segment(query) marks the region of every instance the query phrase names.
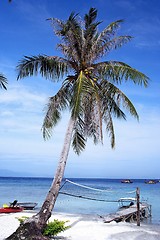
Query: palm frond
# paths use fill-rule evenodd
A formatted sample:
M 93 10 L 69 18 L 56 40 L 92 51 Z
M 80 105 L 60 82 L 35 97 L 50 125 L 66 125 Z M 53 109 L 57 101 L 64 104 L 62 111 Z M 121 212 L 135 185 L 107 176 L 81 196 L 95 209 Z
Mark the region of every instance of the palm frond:
M 46 107 L 46 113 L 43 124 L 42 128 L 43 134 L 44 139 L 50 138 L 52 134 L 52 129 L 54 128 L 61 118 L 61 111 L 63 111 L 68 105 L 68 91 L 67 87 L 65 88 L 62 87 L 55 96 L 49 98 L 49 101 Z
M 87 38 L 93 39 L 92 38 L 94 35 L 97 29 L 97 26 L 102 22 L 95 22 L 97 15 L 97 10 L 94 8 L 90 8 L 89 13 L 84 16 L 84 21 L 85 25 L 84 36 L 87 40 Z
M 67 62 L 64 58 L 58 57 L 49 57 L 45 55 L 40 55 L 36 56 L 30 56 L 32 57 L 26 56 L 20 61 L 18 67 L 17 65 L 18 77 L 17 79 L 20 79 L 26 77 L 33 76 L 39 74 L 48 79 L 49 78 L 55 81 L 55 79 L 58 79 L 66 74 L 67 74 L 68 70 L 69 67 Z
M 111 40 L 104 43 L 102 47 L 103 51 L 109 52 L 110 51 L 113 49 L 115 49 L 119 48 L 130 41 L 132 38 L 131 36 L 118 36 L 120 37 L 116 37 Z
M 81 105 L 82 97 L 83 99 L 85 92 L 87 95 L 90 91 L 90 85 L 88 84 L 88 80 L 84 73 L 81 70 L 79 75 L 78 75 L 77 79 L 74 84 L 72 94 L 72 99 L 70 104 L 71 106 L 72 113 L 72 117 L 73 117 L 77 118 L 80 113 L 81 113 L 82 109 L 82 103 Z
M 64 24 L 64 21 L 57 18 L 48 18 L 47 20 L 51 21 L 51 24 L 53 28 L 53 30 L 55 34 L 55 35 L 60 36 L 61 36 L 61 30 L 64 26 L 65 22 Z
M 50 19 L 52 20 L 52 24 L 55 32 L 60 38 L 61 36 L 62 43 L 58 44 L 58 48 L 60 48 L 65 56 L 69 59 L 73 61 L 74 60 L 79 61 L 77 60 L 81 59 L 82 51 L 82 30 L 81 25 L 77 18 L 78 14 L 75 14 L 73 11 L 66 21 L 62 21 L 58 19 Z
M 117 31 L 117 30 L 120 26 L 121 22 L 122 24 L 123 22 L 122 18 L 121 20 L 116 20 L 118 21 L 113 22 L 106 27 L 102 32 L 100 32 L 99 36 L 98 36 L 96 44 L 103 42 L 107 42 L 106 41 L 111 39 L 112 35 L 113 37 Z
M 111 142 L 111 147 L 114 148 L 115 146 L 115 138 L 114 127 L 112 117 L 109 111 L 108 114 L 104 116 L 104 121 L 106 124 L 106 130 L 109 135 Z
M 95 59 L 98 57 L 103 55 L 106 51 L 107 48 L 107 52 L 108 50 L 108 46 L 107 43 L 110 42 L 110 45 L 114 46 L 113 45 L 112 40 L 111 38 L 115 36 L 116 33 L 118 28 L 120 27 L 120 23 L 124 22 L 122 21 L 124 20 L 118 20 L 114 22 L 113 22 L 106 27 L 105 29 L 92 39 L 93 45 L 92 43 L 92 48 L 91 50 L 94 54 L 95 55 L 94 58 Z M 105 45 L 107 45 L 107 47 L 105 48 L 104 44 Z
M 135 117 L 138 121 L 139 120 L 139 116 L 134 106 L 127 96 L 121 91 L 117 88 L 117 93 L 116 91 L 117 98 L 117 102 L 118 100 L 123 107 L 124 108 L 131 114 L 131 116 Z
M 96 96 L 95 98 L 94 94 L 89 95 L 91 96 L 86 96 L 83 102 L 83 108 L 84 130 L 84 135 L 85 135 L 87 139 L 88 137 L 93 139 L 94 143 L 95 144 L 96 144 L 101 141 L 101 143 L 103 138 L 102 131 L 102 116 L 103 115 L 99 114 L 99 109 L 97 109 L 96 100 Z
M 7 90 L 6 84 L 7 86 L 8 83 L 7 78 L 2 74 L 0 72 L 0 88 L 2 88 L 6 90 Z
M 84 20 L 85 28 L 83 32 L 82 43 L 83 41 L 83 46 L 82 51 L 83 61 L 88 63 L 92 61 L 92 60 L 91 56 L 93 55 L 92 50 L 92 46 L 95 41 L 95 39 L 98 35 L 98 31 L 97 29 L 98 25 L 102 22 L 97 22 L 95 21 L 97 16 L 97 10 L 94 8 L 90 8 L 89 13 L 84 16 Z
M 86 140 L 83 133 L 83 129 L 81 128 L 80 130 L 78 122 L 80 121 L 77 121 L 74 131 L 73 136 L 72 146 L 75 153 L 78 155 L 85 149 L 86 145 Z
M 121 107 L 125 108 L 128 112 L 138 120 L 139 120 L 139 117 L 137 112 L 134 106 L 124 93 L 121 90 L 111 83 L 110 83 L 106 80 L 102 80 L 101 83 L 101 88 L 103 89 L 101 93 L 102 95 L 103 106 L 104 111 L 110 112 L 116 116 L 117 118 L 121 118 L 126 119 L 126 117 L 122 110 L 121 111 Z
M 68 48 L 73 52 L 68 51 L 69 55 L 70 58 L 74 61 L 81 60 L 82 58 L 82 30 L 77 20 L 75 18 L 73 19 L 69 19 L 68 23 L 69 27 L 69 31 L 68 32 L 66 35 L 67 41 L 67 43 L 72 44 L 72 48 Z
M 132 38 L 131 36 L 118 36 L 120 37 L 116 37 L 110 40 L 107 39 L 102 41 L 101 44 L 97 44 L 95 49 L 94 51 L 96 52 L 95 57 L 95 59 L 102 57 L 110 52 L 111 50 L 116 49 L 121 47 L 125 44 L 129 42 Z
M 97 16 L 97 10 L 94 8 L 90 8 L 89 13 L 87 14 L 85 14 L 84 18 L 85 24 L 85 28 L 88 29 L 91 24 L 93 24 Z
M 119 100 L 118 102 L 116 101 L 120 99 L 115 98 L 117 97 L 117 95 L 113 97 L 113 96 L 110 95 L 110 93 L 107 93 L 106 98 L 103 99 L 103 105 L 102 103 L 103 109 L 103 116 L 107 115 L 109 111 L 110 113 L 110 114 L 116 118 L 121 119 L 122 119 L 126 120 L 126 116 L 124 112 L 121 109 L 120 105 L 119 104 Z
M 86 145 L 87 138 L 85 137 L 84 130 L 84 122 L 80 116 L 79 116 L 76 121 L 76 122 L 74 126 L 72 141 L 72 145 L 74 152 L 78 155 L 85 149 Z
M 98 122 L 99 129 L 99 133 L 101 140 L 101 142 L 103 142 L 103 138 L 102 125 L 102 114 L 101 109 L 102 109 L 100 96 L 99 93 L 99 88 L 97 84 L 90 78 L 88 79 L 91 81 L 91 85 L 92 85 L 94 90 L 92 94 L 93 95 L 95 95 L 95 99 L 96 103 L 95 105 L 96 117 L 99 123 Z
M 107 78 L 111 81 L 121 84 L 123 80 L 127 81 L 129 80 L 133 81 L 134 84 L 143 85 L 145 86 L 143 87 L 147 87 L 148 85 L 149 78 L 144 74 L 126 64 L 122 62 L 114 61 L 109 61 L 107 62 L 102 62 L 95 65 L 94 64 L 94 69 L 96 66 L 99 76 L 99 77 L 103 77 Z
M 66 38 L 68 37 L 66 37 L 69 31 L 70 31 L 70 27 L 73 27 L 74 25 L 74 29 L 80 29 L 80 26 L 78 21 L 77 20 L 77 16 L 79 15 L 74 13 L 76 12 L 72 12 L 69 17 L 66 21 L 60 21 L 62 20 L 55 18 L 51 18 L 47 20 L 51 20 L 52 25 L 54 29 L 55 34 L 59 36 L 63 37 L 64 40 L 68 39 Z

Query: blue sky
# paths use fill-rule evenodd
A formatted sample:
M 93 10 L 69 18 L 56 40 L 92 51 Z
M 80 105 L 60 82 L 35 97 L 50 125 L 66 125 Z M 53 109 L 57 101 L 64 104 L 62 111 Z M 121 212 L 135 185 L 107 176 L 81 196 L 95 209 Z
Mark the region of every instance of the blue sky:
M 160 178 L 160 143 L 159 139 L 160 131 L 160 40 L 160 2 L 157 0 L 92 0 L 94 1 L 56 0 L 13 0 L 12 4 L 4 0 L 0 2 L 0 44 L 1 48 L 0 53 L 0 72 L 3 72 L 9 81 L 7 92 L 1 89 L 0 94 L 0 173 L 11 175 L 10 171 L 23 175 L 51 177 L 55 175 L 54 174 L 63 143 L 68 117 L 67 113 L 64 114 L 62 119 L 54 131 L 53 137 L 48 141 L 43 141 L 41 129 L 44 116 L 44 108 L 49 96 L 54 95 L 60 85 L 51 82 L 38 76 L 17 81 L 16 67 L 19 61 L 26 55 L 35 55 L 39 54 L 56 55 L 60 54 L 56 49 L 56 45 L 58 40 L 54 35 L 50 22 L 45 19 L 55 17 L 65 20 L 72 11 L 79 13 L 82 18 L 91 6 L 98 9 L 98 20 L 103 21 L 100 31 L 111 22 L 120 19 L 125 19 L 119 32 L 122 35 L 130 35 L 134 37 L 132 41 L 120 49 L 111 52 L 106 58 L 108 60 L 118 60 L 123 61 L 143 72 L 150 78 L 149 87 L 145 88 L 128 83 L 123 84 L 121 88 L 132 101 L 138 111 L 140 118 L 139 122 L 127 115 L 127 121 L 115 121 L 116 147 L 113 151 L 110 146 L 109 138 L 105 137 L 104 144 L 95 145 L 89 140 L 86 149 L 78 158 L 71 149 L 65 173 L 66 177 L 132 178 Z

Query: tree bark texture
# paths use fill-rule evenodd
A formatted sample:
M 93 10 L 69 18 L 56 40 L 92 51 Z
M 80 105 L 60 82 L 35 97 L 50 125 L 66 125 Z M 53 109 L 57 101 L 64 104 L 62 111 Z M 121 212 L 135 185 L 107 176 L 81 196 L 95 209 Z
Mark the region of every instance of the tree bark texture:
M 58 165 L 54 179 L 51 185 L 51 187 L 41 208 L 39 212 L 34 216 L 28 220 L 27 220 L 22 224 L 20 226 L 16 231 L 15 233 L 14 233 L 5 240 L 42 240 L 49 239 L 42 235 L 43 230 L 46 225 L 47 221 L 50 217 L 56 201 L 59 191 L 60 187 L 64 174 L 66 164 L 68 156 L 72 138 L 72 135 L 75 123 L 76 119 L 75 121 L 71 116 L 66 133 L 63 147 Z
M 21 224 L 19 228 L 11 235 L 7 238 L 5 239 L 10 240 L 46 240 L 50 239 L 42 235 L 41 230 L 37 224 L 34 220 L 30 221 L 25 223 L 26 224 Z

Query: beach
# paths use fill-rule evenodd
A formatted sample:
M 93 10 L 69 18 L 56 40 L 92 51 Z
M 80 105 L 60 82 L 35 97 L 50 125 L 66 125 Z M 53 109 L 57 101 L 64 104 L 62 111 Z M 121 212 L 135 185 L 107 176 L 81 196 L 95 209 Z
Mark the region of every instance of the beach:
M 57 239 L 74 240 L 160 240 L 160 225 L 149 225 L 141 223 L 140 227 L 136 226 L 136 223 L 130 223 L 122 222 L 118 223 L 114 222 L 108 223 L 104 223 L 102 218 L 97 215 L 74 214 L 68 213 L 53 213 L 49 221 L 56 219 L 65 221 L 69 221 L 65 224 L 71 226 L 70 228 L 65 231 L 58 234 Z M 24 212 L 8 214 L 0 214 L 0 240 L 3 240 L 14 232 L 20 224 L 17 218 L 24 216 L 30 217 L 34 214 L 25 210 Z
M 159 193 L 159 183 L 151 185 L 144 183 L 144 180 L 134 180 L 132 184 L 123 184 L 117 179 L 72 179 L 74 182 L 79 184 L 79 186 L 68 183 L 67 182 L 61 191 L 78 196 L 84 196 L 88 198 L 95 198 L 95 201 L 82 198 L 73 197 L 61 194 L 59 194 L 50 222 L 55 219 L 66 221 L 70 221 L 66 224 L 71 226 L 71 227 L 57 236 L 58 239 L 73 240 L 155 240 L 160 239 L 160 216 Z M 20 202 L 35 202 L 38 204 L 35 210 L 31 211 L 24 211 L 19 213 L 9 214 L 0 214 L 0 240 L 3 240 L 14 232 L 18 228 L 19 224 L 17 217 L 25 216 L 29 217 L 38 212 L 44 200 L 44 198 L 50 186 L 52 179 L 36 178 L 0 178 L 0 184 L 1 196 L 0 203 L 1 207 L 4 203 L 8 204 L 16 199 Z M 120 205 L 116 201 L 122 197 L 135 197 L 135 190 L 137 186 L 141 189 L 141 199 L 148 199 L 148 203 L 152 205 L 152 218 L 148 220 L 147 224 L 143 222 L 140 227 L 136 226 L 136 223 L 128 223 L 122 222 L 118 223 L 114 222 L 108 223 L 104 223 L 102 218 L 99 216 L 106 216 L 117 211 Z M 80 185 L 88 186 L 86 188 L 79 187 Z

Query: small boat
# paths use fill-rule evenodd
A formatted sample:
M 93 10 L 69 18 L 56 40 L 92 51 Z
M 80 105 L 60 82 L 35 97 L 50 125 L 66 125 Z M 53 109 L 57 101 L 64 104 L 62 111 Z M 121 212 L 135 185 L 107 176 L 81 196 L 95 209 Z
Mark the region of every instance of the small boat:
M 134 182 L 129 179 L 125 179 L 120 181 L 122 182 L 120 183 L 132 183 Z
M 21 207 L 2 207 L 4 208 L 0 208 L 0 213 L 14 213 L 23 211 L 23 208 Z
M 155 184 L 159 182 L 156 180 L 149 180 L 144 182 L 147 184 Z
M 136 204 L 137 199 L 135 198 L 127 197 L 125 198 L 120 198 L 118 201 L 119 205 L 119 209 L 128 208 Z
M 21 207 L 25 210 L 33 210 L 37 205 L 37 203 L 31 202 L 18 202 L 17 205 L 19 207 Z

